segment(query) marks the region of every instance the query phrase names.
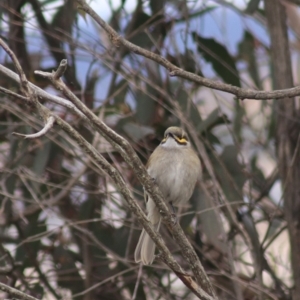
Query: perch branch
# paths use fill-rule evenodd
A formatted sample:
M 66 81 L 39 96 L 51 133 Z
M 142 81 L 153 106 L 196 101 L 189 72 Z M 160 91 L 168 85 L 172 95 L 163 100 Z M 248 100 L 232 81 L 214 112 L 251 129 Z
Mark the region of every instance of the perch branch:
M 155 243 L 161 252 L 161 256 L 164 261 L 191 291 L 201 299 L 211 300 L 216 299 L 213 289 L 210 282 L 205 273 L 194 250 L 186 238 L 182 230 L 178 224 L 169 227 L 177 229 L 172 230 L 175 236 L 183 238 L 181 244 L 185 246 L 184 250 L 191 253 L 187 256 L 190 264 L 195 263 L 191 267 L 198 282 L 198 284 L 193 280 L 192 276 L 186 273 L 176 261 L 165 244 L 160 234 L 155 231 L 145 214 L 133 198 L 127 186 L 119 172 L 105 160 L 103 156 L 72 127 L 58 116 L 53 114 L 50 110 L 39 103 L 35 94 L 30 88 L 26 77 L 22 69 L 19 70 L 21 84 L 24 92 L 41 116 L 48 117 L 53 116 L 57 124 L 65 131 L 76 140 L 76 141 L 94 161 L 98 167 L 106 172 L 113 180 L 131 209 Z M 166 212 L 165 219 L 169 220 L 169 225 L 173 223 L 173 219 L 158 189 L 153 183 L 150 177 L 136 154 L 128 142 L 100 121 L 97 124 L 106 129 L 106 130 L 99 131 L 107 135 L 118 145 L 124 149 L 123 155 L 133 168 L 136 166 L 138 171 L 134 169 L 140 180 L 144 184 L 147 191 L 156 201 L 159 208 L 162 208 L 162 212 Z M 60 79 L 53 79 L 55 72 L 48 77 L 52 80 L 53 84 L 59 83 L 58 88 L 65 94 L 69 95 L 75 99 L 76 105 L 86 112 L 86 115 L 95 124 L 94 117 L 99 120 L 91 111 L 86 108 L 76 96 L 69 91 Z M 1 44 L 5 50 L 12 52 L 2 40 Z M 12 59 L 15 64 L 19 64 L 16 57 L 12 55 Z
M 158 207 L 164 221 L 168 228 L 171 232 L 181 248 L 183 256 L 185 257 L 190 267 L 194 274 L 199 285 L 201 285 L 208 294 L 215 296 L 212 286 L 203 268 L 195 251 L 189 242 L 182 229 L 178 223 L 174 223 L 173 215 L 170 212 L 157 186 L 153 182 L 137 155 L 128 141 L 119 135 L 105 124 L 70 91 L 61 79 L 55 79 L 53 73 L 49 73 L 40 71 L 35 71 L 35 74 L 48 78 L 53 83 L 54 87 L 63 93 L 94 125 L 94 128 L 111 141 L 113 146 L 118 146 L 117 150 L 118 150 L 124 159 L 133 169 L 137 177 Z M 123 151 L 119 151 L 120 147 Z

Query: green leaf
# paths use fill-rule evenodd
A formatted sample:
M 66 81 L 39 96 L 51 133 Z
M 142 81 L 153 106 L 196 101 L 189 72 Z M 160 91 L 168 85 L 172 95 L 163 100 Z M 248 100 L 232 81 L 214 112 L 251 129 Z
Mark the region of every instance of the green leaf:
M 152 23 L 148 21 L 152 18 L 150 16 L 141 10 L 139 10 L 134 13 L 132 21 L 129 25 L 126 31 L 126 36 L 129 36 L 129 41 L 143 48 L 150 48 L 153 44 L 153 43 L 149 36 L 145 31 L 145 29 Z M 146 28 L 144 25 L 147 22 Z M 153 37 L 154 39 L 155 41 L 155 37 Z
M 56 274 L 58 286 L 71 290 L 72 294 L 76 294 L 81 292 L 85 289 L 83 280 L 79 273 L 75 263 L 75 257 L 73 252 L 69 250 L 64 248 L 63 246 L 59 245 L 54 250 L 52 254 L 55 265 Z M 77 299 L 83 299 L 82 296 Z
M 49 139 L 45 138 L 41 138 L 42 142 L 43 142 L 41 146 L 37 151 L 35 155 L 34 160 L 32 167 L 32 169 L 37 176 L 37 177 L 41 177 L 44 173 L 49 160 L 52 142 Z M 35 191 L 38 193 L 39 187 L 40 187 L 40 183 L 38 182 L 34 182 L 32 181 L 31 183 Z
M 209 114 L 207 118 L 200 123 L 199 124 L 197 127 L 197 131 L 201 133 L 207 132 L 219 125 L 228 124 L 230 124 L 230 120 L 228 118 L 226 114 L 220 114 L 220 110 L 217 108 L 216 108 Z
M 242 212 L 239 214 L 239 218 L 243 224 L 243 226 L 251 240 L 251 243 L 253 247 L 253 255 L 255 255 L 256 263 L 258 267 L 259 270 L 256 270 L 257 272 L 263 268 L 263 255 L 261 247 L 257 230 L 253 219 L 251 214 L 248 212 Z
M 258 69 L 255 52 L 256 45 L 256 41 L 252 34 L 249 31 L 245 30 L 244 35 L 242 40 L 238 45 L 239 54 L 239 58 L 247 62 L 247 68 L 250 75 L 257 87 L 257 88 L 262 89 L 261 82 L 259 74 Z
M 265 243 L 272 238 L 277 234 L 278 230 L 279 229 L 281 228 L 284 222 L 285 221 L 277 218 L 275 218 L 270 220 L 269 227 L 264 238 L 264 241 Z
M 128 122 L 123 125 L 123 129 L 126 134 L 134 141 L 137 142 L 144 138 L 145 137 L 151 134 L 154 134 L 155 132 L 153 128 L 148 126 L 139 125 L 135 123 L 131 122 Z
M 192 36 L 194 40 L 198 46 L 197 48 L 199 52 L 207 62 L 211 63 L 215 71 L 225 82 L 233 85 L 239 87 L 241 86 L 238 71 L 235 64 L 235 60 L 233 58 L 229 53 L 225 47 L 213 39 L 211 38 L 204 38 L 200 36 L 195 32 L 193 32 Z
M 237 158 L 238 154 L 237 148 L 233 144 L 225 147 L 218 161 L 215 157 L 211 158 L 213 165 L 221 186 L 228 201 L 232 202 L 239 201 L 243 201 L 243 196 L 242 189 L 244 184 L 246 180 L 246 176 L 244 172 L 242 167 Z
M 89 198 L 80 205 L 79 214 L 79 220 L 86 220 L 91 218 L 94 217 L 93 214 L 95 211 L 95 203 L 94 199 L 90 198 Z
M 116 105 L 123 104 L 125 102 L 125 98 L 128 91 L 128 80 L 122 79 L 116 84 L 115 85 L 113 90 L 115 91 L 113 92 L 117 92 L 117 93 L 114 98 L 114 102 Z
M 257 11 L 260 3 L 260 0 L 250 0 L 245 11 L 245 13 L 252 14 Z
M 217 215 L 218 212 L 216 211 L 213 203 L 212 203 L 210 198 L 208 198 L 204 192 L 197 187 L 197 198 L 195 202 L 195 209 L 197 213 L 199 219 L 201 223 L 201 230 L 206 236 L 209 242 L 222 252 L 225 253 L 226 251 L 226 246 L 221 238 L 223 233 L 222 226 L 219 222 L 219 218 Z
M 190 120 L 195 127 L 199 126 L 200 123 L 201 125 L 202 120 L 199 112 L 198 109 L 190 98 L 186 91 L 182 88 L 179 88 L 179 89 L 176 95 L 176 99 L 180 106 L 182 112 L 186 117 L 189 121 Z
M 181 218 L 180 221 L 180 226 L 184 229 L 188 228 L 190 225 L 194 217 L 197 210 L 197 203 L 199 200 L 198 194 L 198 190 L 195 189 L 189 201 L 189 202 L 191 205 Z
M 167 53 L 166 57 L 168 60 L 169 61 L 175 65 L 189 72 L 194 73 L 200 76 L 203 76 L 202 71 L 201 73 L 200 67 L 195 60 L 195 56 L 193 51 L 189 49 L 185 49 L 187 50 L 182 54 L 181 53 L 175 56 L 169 53 Z
M 155 111 L 156 106 L 155 102 L 150 95 L 152 90 L 148 84 L 147 86 L 146 93 L 142 91 L 138 90 L 136 96 L 136 103 L 137 103 L 135 116 L 137 120 L 140 124 L 147 125 L 151 124 L 153 121 L 156 110 Z
M 43 286 L 39 283 L 37 283 L 29 290 L 31 291 L 30 295 L 35 297 L 39 299 L 43 299 L 44 294 L 44 290 Z
M 154 15 L 159 12 L 164 12 L 162 11 L 164 7 L 166 1 L 164 0 L 150 0 L 150 6 L 152 13 L 152 15 Z
M 255 189 L 256 189 L 261 192 L 266 188 L 267 184 L 268 184 L 263 172 L 262 172 L 261 168 L 258 168 L 257 165 L 257 157 L 256 155 L 252 157 L 251 162 L 251 173 L 253 178 L 252 183 Z
M 273 103 L 271 105 L 271 113 L 269 122 L 268 127 L 268 141 L 273 141 L 276 135 L 276 131 L 277 121 L 276 123 L 277 117 L 277 103 L 273 101 Z
M 41 242 L 40 238 L 36 238 L 36 236 L 46 231 L 46 226 L 44 221 L 38 221 L 39 213 L 39 212 L 27 217 L 28 223 L 29 224 L 20 228 L 22 237 L 21 235 L 22 240 L 26 240 L 29 241 L 17 248 L 16 255 L 16 261 L 22 262 L 22 268 L 30 267 L 34 267 L 36 262 L 37 254 L 40 248 L 40 244 Z
M 197 18 L 197 19 L 202 16 L 208 13 L 213 11 L 214 10 L 220 6 L 208 6 L 204 5 L 205 8 L 201 10 L 196 12 L 189 15 L 189 20 L 194 19 L 192 18 Z M 177 20 L 176 19 L 176 23 L 186 22 L 186 18 L 183 14 L 183 17 Z M 176 1 L 173 2 L 177 2 L 177 0 Z M 178 7 L 177 5 L 176 8 Z
M 74 1 L 64 1 L 64 3 L 59 7 L 58 7 L 56 12 L 53 17 L 51 24 L 52 30 L 54 29 L 62 30 L 70 35 L 72 35 L 72 33 L 73 25 L 76 19 L 77 10 Z M 61 34 L 61 38 L 65 37 Z M 84 18 L 84 14 L 79 13 L 83 16 Z
M 128 244 L 129 229 L 127 226 L 123 226 L 114 231 L 113 239 L 114 237 L 113 245 L 111 249 L 116 253 L 122 257 L 125 257 L 126 250 L 129 245 Z
M 233 129 L 235 136 L 239 142 L 242 142 L 242 131 L 244 127 L 243 124 L 243 119 L 245 115 L 245 111 L 244 107 L 241 103 L 239 99 L 234 99 L 235 103 L 235 112 L 233 124 Z

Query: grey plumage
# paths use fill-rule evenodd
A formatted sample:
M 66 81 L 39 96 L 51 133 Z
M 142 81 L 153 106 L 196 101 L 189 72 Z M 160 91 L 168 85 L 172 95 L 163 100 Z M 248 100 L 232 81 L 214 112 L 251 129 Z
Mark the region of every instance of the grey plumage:
M 201 171 L 200 161 L 197 155 L 190 145 L 187 135 L 184 130 L 178 127 L 171 127 L 166 130 L 164 138 L 161 143 L 154 151 L 150 157 L 146 166 L 149 174 L 155 181 L 167 202 L 177 206 L 186 203 L 192 195 L 197 180 Z M 154 259 L 155 248 L 155 244 L 147 233 L 143 229 L 135 251 L 135 261 L 148 265 L 152 263 Z M 153 200 L 145 192 L 146 206 L 149 220 L 158 231 L 160 226 L 161 220 L 160 214 Z

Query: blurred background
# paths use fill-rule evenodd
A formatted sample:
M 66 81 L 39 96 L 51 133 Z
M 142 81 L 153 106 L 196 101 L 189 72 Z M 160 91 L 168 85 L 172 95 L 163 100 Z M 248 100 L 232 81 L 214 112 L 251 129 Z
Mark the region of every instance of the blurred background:
M 156 63 L 130 52 L 121 46 L 115 47 L 97 24 L 82 11 L 78 10 L 76 0 L 1 0 L 0 5 L 0 36 L 16 54 L 29 80 L 51 94 L 63 96 L 51 86 L 49 81 L 33 74 L 35 70 L 51 71 L 56 69 L 62 59 L 67 58 L 68 68 L 63 79 L 69 88 L 110 127 L 129 140 L 144 163 L 162 138 L 166 128 L 173 125 L 187 127 L 194 147 L 201 157 L 203 166 L 203 180 L 197 184 L 193 197 L 187 206 L 179 209 L 180 221 L 221 299 L 291 299 L 294 284 L 286 219 L 283 212 L 284 195 L 278 173 L 275 136 L 276 130 L 276 109 L 273 100 L 238 100 L 235 96 L 198 85 L 176 77 L 170 77 L 167 71 Z M 41 299 L 115 299 L 197 299 L 160 260 L 156 260 L 153 266 L 141 268 L 133 262 L 133 254 L 141 228 L 109 177 L 97 168 L 71 137 L 55 126 L 47 136 L 31 141 L 13 136 L 12 132 L 27 134 L 41 130 L 43 124 L 32 108 L 19 100 L 0 93 L 0 281 Z M 244 1 L 128 0 L 87 1 L 117 32 L 133 43 L 163 56 L 177 66 L 193 73 L 240 87 L 263 90 L 273 90 L 273 71 L 270 54 L 270 41 L 263 1 L 251 0 Z M 71 111 L 55 103 L 41 100 L 43 104 L 55 112 L 80 132 L 122 175 L 140 205 L 144 208 L 143 189 L 133 172 L 114 149 Z M 297 0 L 284 1 L 287 19 L 294 83 L 299 82 L 299 4 Z M 166 228 L 160 230 L 172 252 L 185 270 L 189 268 Z M 227 208 L 229 204 L 249 238 L 250 246 L 237 229 Z M 1 73 L 0 86 L 19 93 L 19 86 Z M 10 57 L 0 48 L 0 64 L 14 70 Z M 216 179 L 207 170 L 207 164 L 199 151 L 202 142 Z

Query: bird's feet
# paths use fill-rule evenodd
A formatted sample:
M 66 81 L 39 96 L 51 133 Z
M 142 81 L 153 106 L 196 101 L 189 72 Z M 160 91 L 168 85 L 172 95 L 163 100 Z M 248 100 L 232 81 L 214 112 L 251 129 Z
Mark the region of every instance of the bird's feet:
M 176 215 L 176 211 L 172 203 L 173 202 L 169 202 L 170 208 L 171 206 L 172 213 L 171 213 L 173 220 L 173 225 L 175 225 L 178 221 L 178 219 Z

